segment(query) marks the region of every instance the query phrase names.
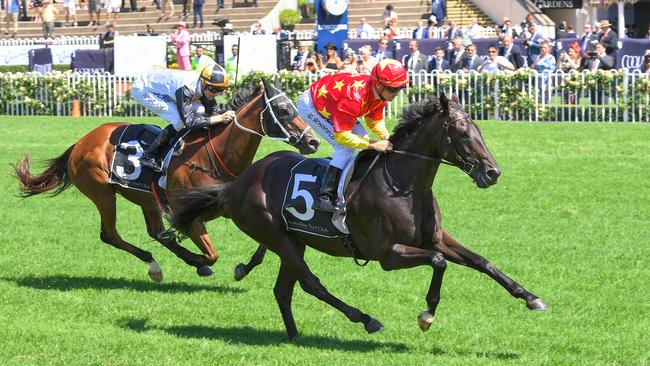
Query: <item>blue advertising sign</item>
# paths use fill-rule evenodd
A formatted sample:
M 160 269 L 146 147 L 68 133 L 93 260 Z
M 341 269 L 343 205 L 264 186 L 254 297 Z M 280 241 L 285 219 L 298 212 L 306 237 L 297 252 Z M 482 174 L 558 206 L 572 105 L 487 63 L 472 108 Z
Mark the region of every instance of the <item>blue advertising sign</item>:
M 343 44 L 348 35 L 348 0 L 315 0 L 315 6 L 317 17 L 317 52 L 325 54 L 325 46 L 329 43 L 334 44 L 337 48 L 340 56 L 342 57 L 342 52 Z

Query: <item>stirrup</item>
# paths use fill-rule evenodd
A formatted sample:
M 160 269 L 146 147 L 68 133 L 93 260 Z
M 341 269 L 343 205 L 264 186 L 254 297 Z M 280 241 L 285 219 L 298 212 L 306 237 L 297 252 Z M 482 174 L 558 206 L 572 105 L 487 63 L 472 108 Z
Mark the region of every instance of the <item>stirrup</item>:
M 162 162 L 157 159 L 153 157 L 149 157 L 145 156 L 140 159 L 140 165 L 144 167 L 149 168 L 156 172 L 162 172 Z
M 312 209 L 319 211 L 334 213 L 338 211 L 338 208 L 333 204 L 332 200 L 328 197 L 320 197 L 312 204 Z

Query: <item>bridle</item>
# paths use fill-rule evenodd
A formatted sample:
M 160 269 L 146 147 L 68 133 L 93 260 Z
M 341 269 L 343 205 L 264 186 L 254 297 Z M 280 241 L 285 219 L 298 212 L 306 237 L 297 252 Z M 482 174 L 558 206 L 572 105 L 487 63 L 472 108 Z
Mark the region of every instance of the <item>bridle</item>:
M 264 95 L 265 107 L 260 113 L 260 125 L 263 133 L 261 133 L 241 125 L 236 117 L 234 120 L 235 125 L 241 130 L 263 137 L 265 136 L 272 140 L 282 141 L 294 146 L 300 141 L 311 128 L 308 124 L 298 137 L 290 135 L 288 131 L 284 127 L 284 123 L 278 119 L 273 108 L 273 101 L 284 96 L 284 101 L 289 105 L 293 113 L 288 117 L 292 119 L 298 114 L 296 106 L 293 103 L 286 95 L 283 91 L 269 98 L 265 89 Z M 283 137 L 273 136 L 269 133 L 272 127 L 268 126 L 269 123 L 273 123 L 275 127 L 279 129 L 284 136 Z M 268 113 L 271 117 L 266 120 L 271 122 L 264 123 L 264 116 Z
M 470 176 L 474 169 L 479 163 L 463 145 L 459 144 L 458 139 L 453 139 L 449 130 L 450 125 L 470 119 L 469 115 L 464 117 L 451 120 L 448 115 L 443 122 L 443 132 L 441 139 L 453 147 L 456 159 L 461 163 L 459 164 L 455 164 L 441 158 L 432 157 L 416 153 L 400 150 L 390 150 L 389 152 L 432 162 L 433 163 L 440 163 L 453 166 L 456 166 Z

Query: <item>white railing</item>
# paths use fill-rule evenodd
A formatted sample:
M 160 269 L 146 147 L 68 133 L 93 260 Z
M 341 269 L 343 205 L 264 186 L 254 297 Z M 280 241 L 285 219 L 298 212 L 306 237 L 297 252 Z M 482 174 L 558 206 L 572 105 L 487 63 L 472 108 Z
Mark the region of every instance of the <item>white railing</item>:
M 521 70 L 512 75 L 496 74 L 433 72 L 409 73 L 410 84 L 386 108 L 386 117 L 396 117 L 404 106 L 431 95 L 438 95 L 443 92 L 448 95 L 457 95 L 464 109 L 468 111 L 474 119 L 491 119 L 521 121 L 627 122 L 650 122 L 650 77 L 637 71 L 589 72 L 566 74 L 560 71 L 552 73 L 538 74 L 532 70 Z M 71 73 L 46 75 L 17 73 L 13 74 L 0 74 L 0 114 L 13 115 L 46 115 L 69 116 L 72 112 L 73 100 L 79 99 L 83 116 L 142 116 L 151 114 L 130 98 L 130 88 L 133 78 L 106 74 L 84 75 Z M 309 74 L 304 76 L 304 89 L 322 75 Z M 300 91 L 292 90 L 293 95 Z
M 98 45 L 99 36 L 67 36 L 63 35 L 48 39 L 42 38 L 24 38 L 14 39 L 12 38 L 0 39 L 0 46 L 59 45 Z M 221 32 L 207 31 L 202 33 L 191 33 L 190 38 L 191 42 L 211 42 L 222 39 Z M 287 32 L 291 40 L 316 40 L 316 30 L 299 30 Z M 395 38 L 404 39 L 408 39 L 412 38 L 413 27 L 404 27 L 398 29 L 398 36 Z M 488 38 L 497 36 L 494 30 L 490 28 L 483 28 L 481 35 L 482 38 Z M 375 28 L 373 32 L 371 39 L 379 39 L 383 37 L 385 29 Z M 434 38 L 443 38 L 445 33 L 444 28 L 436 28 L 434 32 Z M 348 28 L 348 39 L 357 39 L 357 32 L 356 28 Z M 172 33 L 159 33 L 167 38 L 167 42 L 171 42 Z M 238 32 L 234 34 L 248 34 L 248 32 Z M 139 33 L 133 33 L 134 36 Z

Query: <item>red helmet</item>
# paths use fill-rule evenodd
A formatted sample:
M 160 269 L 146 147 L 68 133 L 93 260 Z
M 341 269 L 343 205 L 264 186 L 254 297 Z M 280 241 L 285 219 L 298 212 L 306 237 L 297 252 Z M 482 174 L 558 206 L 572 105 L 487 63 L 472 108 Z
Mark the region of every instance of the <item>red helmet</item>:
M 399 61 L 392 59 L 382 59 L 373 69 L 371 73 L 372 78 L 378 83 L 384 86 L 395 88 L 400 88 L 408 83 L 407 73 L 403 65 Z

